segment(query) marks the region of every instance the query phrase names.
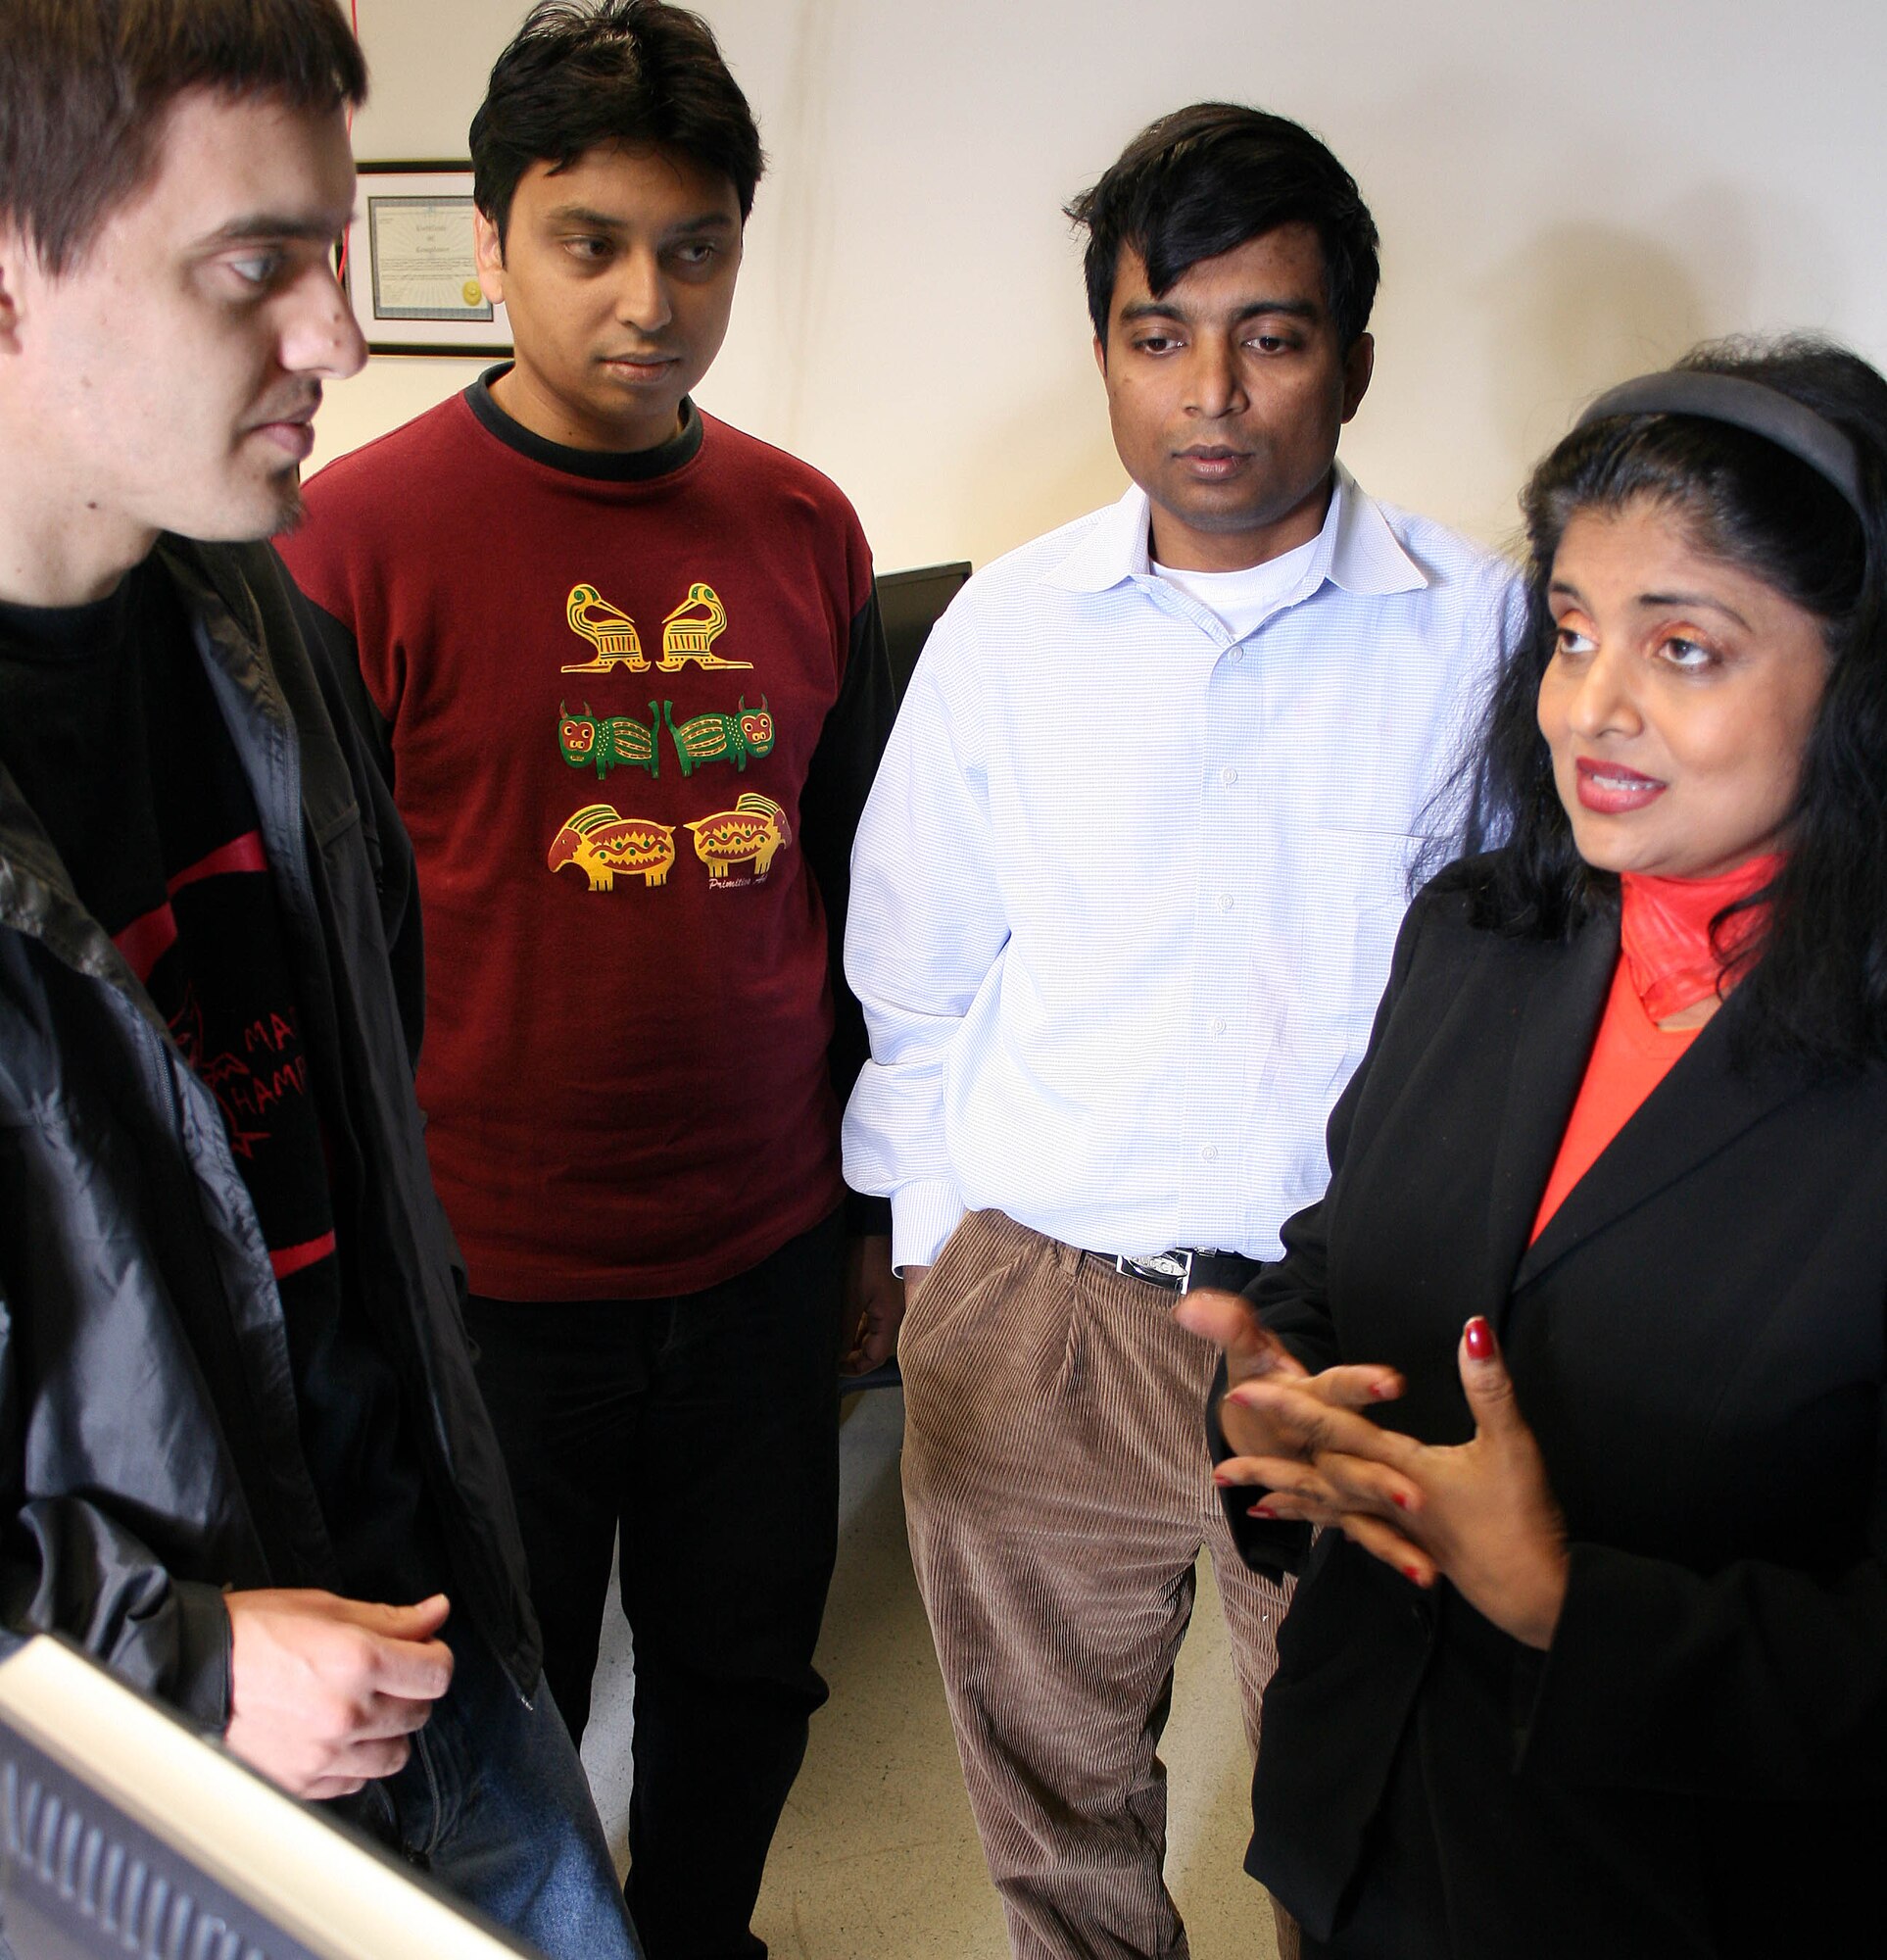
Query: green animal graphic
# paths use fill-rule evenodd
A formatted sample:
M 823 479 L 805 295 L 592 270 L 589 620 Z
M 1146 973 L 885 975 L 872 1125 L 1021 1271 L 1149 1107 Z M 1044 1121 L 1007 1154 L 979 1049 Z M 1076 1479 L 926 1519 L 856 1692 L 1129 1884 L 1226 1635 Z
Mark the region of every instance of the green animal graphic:
M 565 705 L 559 708 L 558 740 L 565 763 L 580 770 L 594 765 L 599 781 L 605 779 L 611 767 L 645 767 L 652 777 L 658 777 L 660 721 L 655 701 L 649 702 L 651 720 L 647 728 L 630 716 L 600 718 L 591 713 L 587 702 L 581 714 L 571 714 Z
M 764 758 L 775 745 L 776 733 L 765 696 L 758 710 L 747 710 L 743 694 L 736 714 L 702 713 L 677 725 L 672 718 L 672 702 L 663 701 L 662 710 L 685 779 L 698 766 L 713 760 L 731 760 L 743 773 L 749 758 Z

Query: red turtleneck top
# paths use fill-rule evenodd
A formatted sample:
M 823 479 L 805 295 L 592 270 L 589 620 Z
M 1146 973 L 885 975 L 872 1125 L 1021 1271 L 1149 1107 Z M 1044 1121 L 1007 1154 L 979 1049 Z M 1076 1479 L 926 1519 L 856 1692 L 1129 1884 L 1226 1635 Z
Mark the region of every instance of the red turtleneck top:
M 1621 874 L 1621 955 L 1587 1068 L 1532 1228 L 1536 1240 L 1565 1199 L 1692 1043 L 1700 1029 L 1666 1030 L 1657 1024 L 1717 991 L 1724 962 L 1761 930 L 1764 912 L 1757 906 L 1735 914 L 1721 934 L 1721 956 L 1710 938 L 1711 921 L 1727 906 L 1756 893 L 1774 877 L 1782 858 L 1766 854 L 1715 878 L 1697 879 Z

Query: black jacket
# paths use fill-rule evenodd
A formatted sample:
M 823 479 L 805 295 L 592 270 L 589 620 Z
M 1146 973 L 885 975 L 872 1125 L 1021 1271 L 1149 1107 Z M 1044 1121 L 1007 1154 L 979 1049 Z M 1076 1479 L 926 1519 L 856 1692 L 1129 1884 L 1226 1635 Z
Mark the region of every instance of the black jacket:
M 213 1730 L 227 1723 L 228 1621 L 218 1589 L 333 1584 L 333 1555 L 299 1445 L 285 1328 L 267 1254 L 218 1108 L 101 925 L 83 910 L 50 843 L 8 772 L 0 768 L 0 1625 L 12 1635 L 56 1629 Z M 456 1250 L 431 1188 L 411 1079 L 422 994 L 410 846 L 311 634 L 305 606 L 267 547 L 211 548 L 166 538 L 159 559 L 177 584 L 253 794 L 273 876 L 334 1159 L 338 1237 L 349 1276 L 399 1378 L 450 1556 L 457 1605 L 482 1632 L 522 1694 L 535 1690 L 540 1657 L 508 1481 L 471 1372 L 459 1309 Z
M 1250 1289 L 1265 1319 L 1313 1370 L 1337 1360 L 1392 1363 L 1408 1375 L 1408 1396 L 1379 1418 L 1431 1442 L 1465 1441 L 1472 1431 L 1455 1353 L 1468 1316 L 1491 1318 L 1571 1529 L 1571 1587 L 1552 1647 L 1543 1657 L 1500 1635 L 1443 1585 L 1427 1596 L 1333 1533 L 1321 1538 L 1281 1637 L 1281 1669 L 1267 1695 L 1250 1866 L 1319 1937 L 1384 1870 L 1371 1825 L 1388 1789 L 1433 1834 L 1421 1858 L 1448 1903 L 1440 1939 L 1398 1950 L 1478 1956 L 1761 1954 L 1835 1950 L 1825 1936 L 1864 1900 L 1887 1823 L 1887 1069 L 1820 1081 L 1793 1065 L 1732 1066 L 1733 995 L 1528 1248 L 1530 1227 L 1581 1079 L 1619 953 L 1616 909 L 1565 944 L 1511 939 L 1469 925 L 1473 862 L 1443 874 L 1410 912 L 1366 1059 L 1332 1115 L 1328 1197 L 1285 1228 L 1286 1256 Z M 1229 1506 L 1254 1563 L 1289 1561 L 1241 1505 Z

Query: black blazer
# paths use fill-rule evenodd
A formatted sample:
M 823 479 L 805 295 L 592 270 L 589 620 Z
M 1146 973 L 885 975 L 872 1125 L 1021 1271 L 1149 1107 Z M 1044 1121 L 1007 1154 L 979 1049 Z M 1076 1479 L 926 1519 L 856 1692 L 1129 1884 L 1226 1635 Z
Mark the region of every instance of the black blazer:
M 1308 1365 L 1379 1360 L 1406 1372 L 1409 1394 L 1379 1418 L 1431 1442 L 1473 1433 L 1455 1360 L 1463 1321 L 1477 1312 L 1492 1320 L 1571 1529 L 1572 1581 L 1552 1650 L 1541 1656 L 1501 1636 L 1444 1585 L 1427 1595 L 1333 1533 L 1321 1537 L 1281 1636 L 1281 1668 L 1267 1695 L 1249 1866 L 1321 1939 L 1382 1875 L 1380 1811 L 1429 1822 L 1425 1867 L 1445 1900 L 1444 1925 L 1395 1950 L 1472 1956 L 1768 1954 L 1828 1951 L 1814 1936 L 1865 1899 L 1887 1830 L 1887 1463 L 1882 1417 L 1887 1305 L 1887 1068 L 1819 1081 L 1795 1065 L 1732 1066 L 1733 996 L 1527 1248 L 1532 1221 L 1582 1076 L 1619 953 L 1616 910 L 1564 944 L 1509 939 L 1468 923 L 1476 859 L 1444 872 L 1410 910 L 1365 1061 L 1331 1116 L 1327 1198 L 1284 1228 L 1285 1256 L 1249 1290 L 1263 1316 Z M 1292 1564 L 1290 1530 L 1245 1517 L 1247 1499 L 1227 1505 L 1253 1564 Z

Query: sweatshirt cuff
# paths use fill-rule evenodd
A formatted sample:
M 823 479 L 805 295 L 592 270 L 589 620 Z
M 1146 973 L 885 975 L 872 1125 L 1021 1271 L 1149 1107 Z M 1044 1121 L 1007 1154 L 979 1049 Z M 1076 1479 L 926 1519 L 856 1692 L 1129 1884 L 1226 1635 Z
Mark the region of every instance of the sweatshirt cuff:
M 934 1263 L 944 1243 L 967 1210 L 952 1181 L 941 1179 L 912 1182 L 897 1189 L 892 1196 L 894 1269 L 901 1275 L 907 1266 L 925 1267 Z

